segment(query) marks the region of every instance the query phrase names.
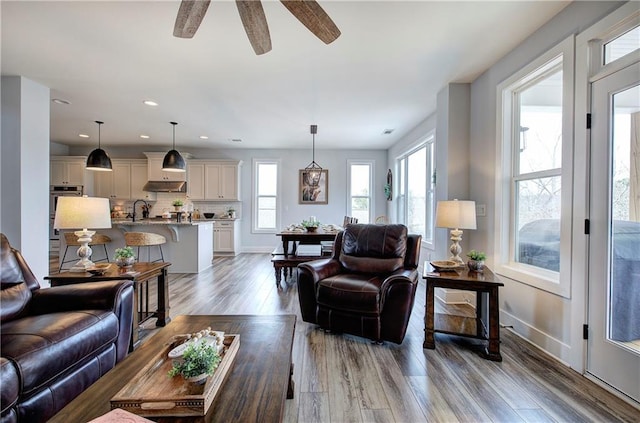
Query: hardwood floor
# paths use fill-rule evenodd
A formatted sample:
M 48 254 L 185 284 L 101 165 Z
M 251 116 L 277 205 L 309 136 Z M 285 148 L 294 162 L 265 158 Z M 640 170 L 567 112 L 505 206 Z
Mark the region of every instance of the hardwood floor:
M 376 345 L 355 336 L 329 334 L 301 320 L 296 285 L 283 283 L 283 291 L 276 290 L 273 270 L 268 254 L 243 254 L 233 258 L 215 258 L 213 268 L 199 274 L 170 274 L 171 316 L 187 314 L 294 314 L 298 316 L 293 352 L 295 389 L 295 399 L 287 400 L 285 422 L 609 422 L 640 422 L 640 410 L 636 409 L 540 351 L 506 329 L 501 331 L 503 363 L 484 360 L 478 354 L 479 341 L 436 333 L 436 350 L 423 350 L 425 286 L 421 278 L 407 336 L 401 346 L 390 343 Z M 153 342 L 154 321 L 145 324 L 144 342 Z

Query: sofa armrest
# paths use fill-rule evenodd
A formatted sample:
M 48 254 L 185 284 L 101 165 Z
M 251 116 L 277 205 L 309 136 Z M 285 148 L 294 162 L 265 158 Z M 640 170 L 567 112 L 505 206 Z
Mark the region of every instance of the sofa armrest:
M 309 277 L 309 280 L 313 281 L 314 283 L 332 276 L 334 276 L 342 271 L 341 263 L 337 259 L 331 258 L 315 260 L 299 264 L 298 267 L 301 271 L 306 272 Z
M 400 344 L 404 338 L 414 304 L 419 274 L 418 269 L 401 269 L 387 277 L 383 284 L 381 291 L 383 296 L 382 301 L 381 325 L 382 338 Z
M 91 282 L 67 285 L 36 290 L 29 304 L 29 309 L 28 314 L 33 315 L 37 315 L 58 312 L 87 309 L 98 309 L 115 310 L 123 291 L 132 286 L 133 282 L 129 280 L 117 280 L 115 281 Z

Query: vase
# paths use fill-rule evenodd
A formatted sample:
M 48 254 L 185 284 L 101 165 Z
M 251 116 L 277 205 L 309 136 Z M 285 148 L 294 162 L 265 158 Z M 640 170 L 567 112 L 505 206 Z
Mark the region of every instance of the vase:
M 203 373 L 201 374 L 196 376 L 185 378 L 186 381 L 193 384 L 198 385 L 200 385 L 205 383 L 209 375 L 207 373 Z
M 129 267 L 133 265 L 135 261 L 135 257 L 116 257 L 115 260 L 116 265 L 121 268 L 125 268 Z
M 307 227 L 305 228 L 307 232 L 316 232 L 317 228 L 318 227 Z
M 474 260 L 468 260 L 467 264 L 469 269 L 469 270 L 477 272 L 482 272 L 484 268 L 484 261 Z
M 182 206 L 174 206 L 175 211 L 178 212 L 182 211 Z

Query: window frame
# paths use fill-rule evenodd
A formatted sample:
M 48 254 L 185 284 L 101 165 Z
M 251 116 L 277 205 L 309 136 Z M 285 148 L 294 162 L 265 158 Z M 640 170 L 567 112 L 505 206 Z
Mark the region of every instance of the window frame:
M 427 134 L 407 148 L 399 155 L 395 158 L 395 172 L 399 176 L 394 189 L 397 193 L 397 199 L 395 212 L 399 222 L 407 225 L 408 215 L 408 199 L 409 176 L 408 157 L 423 148 L 425 149 L 425 169 L 429 179 L 425 188 L 425 203 L 428 199 L 430 193 L 432 197 L 431 205 L 425 204 L 425 220 L 424 225 L 425 231 L 425 235 L 422 240 L 422 246 L 431 249 L 435 249 L 435 213 L 436 193 L 435 130 L 430 130 Z M 429 229 L 431 237 L 429 240 L 427 228 Z
M 374 160 L 358 159 L 347 159 L 347 179 L 348 183 L 347 194 L 347 203 L 346 208 L 348 216 L 354 216 L 352 208 L 352 202 L 353 198 L 369 198 L 369 223 L 374 223 L 375 193 L 374 188 L 375 162 Z M 367 165 L 369 168 L 369 196 L 355 195 L 357 196 L 352 195 L 351 190 L 352 165 Z M 358 222 L 361 223 L 368 223 L 366 222 Z
M 280 227 L 281 213 L 281 188 L 281 159 L 266 159 L 254 158 L 252 161 L 252 198 L 253 202 L 252 211 L 252 233 L 256 233 L 273 234 L 278 233 L 278 228 Z M 273 229 L 269 228 L 262 228 L 258 227 L 259 205 L 259 199 L 258 188 L 259 166 L 262 165 L 276 165 L 277 170 L 276 183 L 276 196 L 262 196 L 265 197 L 275 197 L 276 201 L 275 211 L 276 213 L 275 226 Z
M 502 165 L 497 169 L 495 205 L 495 226 L 497 233 L 495 240 L 495 260 L 494 267 L 497 274 L 570 299 L 571 289 L 571 231 L 573 215 L 572 201 L 573 187 L 574 110 L 574 97 L 575 39 L 572 35 L 547 51 L 498 85 L 496 95 L 497 100 L 496 139 L 497 162 Z M 560 264 L 560 271 L 556 272 L 515 261 L 516 221 L 516 206 L 515 179 L 516 171 L 515 144 L 520 142 L 518 127 L 514 118 L 514 111 L 517 106 L 514 91 L 520 90 L 538 80 L 543 73 L 547 75 L 560 59 L 563 76 L 562 111 L 562 144 L 561 181 Z M 546 176 L 550 171 L 536 172 L 537 176 Z

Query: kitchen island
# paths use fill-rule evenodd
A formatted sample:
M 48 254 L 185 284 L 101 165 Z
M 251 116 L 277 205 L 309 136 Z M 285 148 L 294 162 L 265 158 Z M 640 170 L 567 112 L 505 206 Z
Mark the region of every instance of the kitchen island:
M 169 273 L 198 273 L 212 266 L 213 252 L 213 220 L 195 220 L 190 222 L 186 219 L 178 223 L 175 219 L 163 219 L 153 218 L 133 221 L 129 219 L 112 219 L 112 229 L 101 229 L 96 231 L 111 238 L 111 243 L 107 244 L 107 248 L 110 260 L 114 257 L 116 248 L 121 248 L 125 246 L 124 232 L 146 232 L 158 234 L 164 236 L 167 242 L 162 245 L 164 260 L 173 263 L 169 269 Z M 142 248 L 140 254 L 140 262 L 148 261 L 147 248 Z M 151 258 L 155 259 L 159 254 L 156 247 L 151 247 Z M 61 252 L 65 250 L 64 237 L 61 237 Z M 67 259 L 76 252 L 70 249 L 67 255 Z M 94 247 L 94 254 L 101 254 L 99 250 Z

